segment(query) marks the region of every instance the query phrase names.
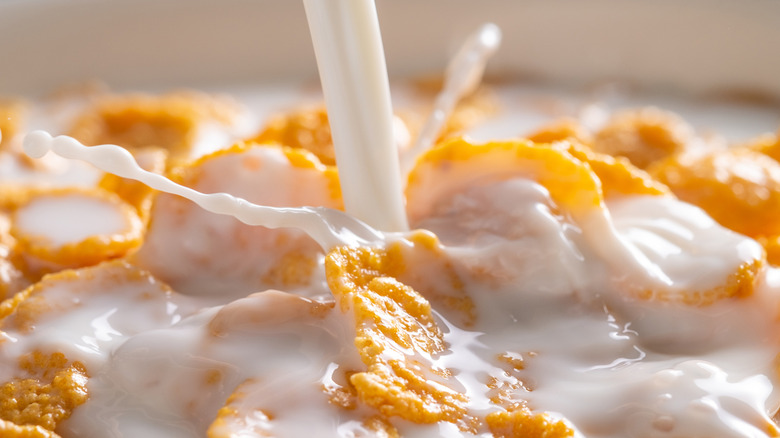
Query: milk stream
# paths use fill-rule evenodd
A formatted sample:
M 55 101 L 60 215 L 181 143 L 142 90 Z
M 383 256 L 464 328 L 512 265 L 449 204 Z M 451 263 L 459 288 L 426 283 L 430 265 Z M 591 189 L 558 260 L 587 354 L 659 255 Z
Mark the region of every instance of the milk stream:
M 346 212 L 381 231 L 404 231 L 408 229 L 403 200 L 397 149 L 394 140 L 393 117 L 388 78 L 376 9 L 373 0 L 337 0 L 333 1 L 303 0 L 315 51 L 333 139 Z
M 486 23 L 469 36 L 450 61 L 445 72 L 444 83 L 441 91 L 436 97 L 433 110 L 427 119 L 412 147 L 402 157 L 401 166 L 404 176 L 410 171 L 417 157 L 433 145 L 448 117 L 453 111 L 458 100 L 472 92 L 479 86 L 488 60 L 499 48 L 501 40 L 501 32 L 499 27 L 491 23 Z

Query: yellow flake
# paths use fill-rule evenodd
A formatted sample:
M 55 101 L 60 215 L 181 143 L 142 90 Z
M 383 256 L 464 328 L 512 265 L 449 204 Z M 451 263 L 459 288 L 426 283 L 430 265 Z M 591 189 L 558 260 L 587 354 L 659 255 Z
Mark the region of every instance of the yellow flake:
M 430 359 L 445 348 L 442 334 L 432 317 L 430 304 L 414 290 L 385 274 L 393 269 L 385 251 L 377 249 L 340 247 L 330 252 L 326 260 L 326 271 L 329 285 L 342 311 L 349 312 L 355 317 L 356 331 L 355 344 L 367 371 L 354 373 L 350 378 L 361 401 L 377 409 L 380 414 L 389 417 L 396 416 L 418 423 L 452 422 L 463 428 L 468 428 L 471 420 L 467 415 L 467 396 L 447 386 L 448 370 L 436 369 Z
M 227 400 L 225 404 L 217 413 L 216 419 L 212 422 L 207 431 L 207 438 L 233 438 L 238 436 L 267 437 L 272 437 L 270 431 L 272 418 L 267 413 L 260 409 L 254 408 L 247 413 L 240 412 L 239 406 L 247 395 L 247 388 L 252 386 L 256 381 L 249 379 L 238 386 Z
M 54 432 L 37 425 L 21 425 L 0 419 L 0 436 L 7 438 L 60 438 L 60 436 Z
M 551 147 L 547 145 L 539 145 L 523 140 L 497 141 L 481 144 L 471 144 L 460 137 L 443 142 L 420 157 L 414 169 L 410 172 L 406 191 L 408 211 L 412 223 L 425 216 L 439 197 L 485 181 L 497 181 L 514 177 L 524 177 L 535 181 L 546 188 L 556 203 L 575 217 L 579 217 L 597 208 L 603 208 L 603 198 L 601 184 L 589 165 L 576 158 L 562 147 Z
M 86 145 L 115 144 L 131 149 L 154 147 L 166 149 L 174 163 L 186 160 L 194 143 L 199 123 L 205 120 L 214 119 L 224 122 L 230 121 L 237 112 L 234 104 L 209 96 L 192 92 L 180 92 L 157 96 L 141 94 L 114 95 L 100 99 L 97 103 L 78 118 L 69 133 Z
M 522 408 L 512 411 L 504 411 L 494 412 L 487 415 L 486 421 L 495 438 L 564 438 L 574 436 L 574 431 L 570 428 L 562 421 L 555 421 L 546 414 L 535 414 L 526 408 Z
M 681 118 L 676 114 L 653 107 L 625 110 L 614 114 L 604 127 L 596 133 L 592 145 L 595 151 L 615 156 L 627 157 L 635 166 L 643 169 L 652 163 L 676 153 L 682 152 L 693 137 L 693 129 Z
M 636 296 L 640 299 L 682 303 L 690 306 L 706 306 L 711 305 L 720 300 L 730 298 L 743 298 L 751 296 L 754 292 L 758 276 L 764 266 L 764 258 L 756 260 L 752 260 L 742 264 L 726 278 L 723 284 L 707 290 L 685 290 L 681 291 L 661 290 L 648 290 L 637 292 Z
M 601 183 L 605 198 L 626 195 L 651 195 L 656 196 L 671 195 L 670 189 L 660 182 L 656 180 L 643 170 L 636 167 L 626 158 L 613 156 L 596 152 L 582 144 L 573 141 L 555 143 L 556 147 L 561 147 L 578 159 L 589 164 Z
M 71 362 L 61 353 L 46 354 L 36 351 L 20 358 L 19 365 L 26 375 L 7 382 L 0 386 L 0 418 L 23 426 L 39 426 L 52 431 L 63 421 L 69 417 L 75 409 L 86 401 L 88 397 L 87 383 L 88 377 L 85 367 L 79 362 Z
M 593 136 L 577 119 L 569 118 L 561 118 L 540 127 L 526 136 L 530 140 L 536 143 L 550 143 L 560 141 L 571 141 L 587 145 L 592 144 Z
M 99 189 L 63 188 L 36 192 L 13 212 L 11 219 L 12 225 L 10 231 L 17 241 L 18 251 L 24 255 L 28 262 L 40 262 L 41 267 L 27 274 L 35 276 L 54 270 L 87 266 L 123 256 L 140 245 L 143 235 L 143 224 L 135 210 L 112 193 Z M 59 228 L 67 229 L 68 224 L 58 223 L 57 210 L 65 205 L 62 201 L 69 199 L 85 201 L 113 209 L 121 222 L 115 225 L 115 231 L 105 234 L 96 234 L 59 244 L 54 236 L 39 234 L 38 230 L 27 229 L 28 223 L 25 219 L 27 212 L 43 208 L 50 202 L 50 217 L 52 230 Z M 91 218 L 85 213 L 84 220 L 87 221 Z M 80 224 L 73 224 L 78 228 Z
M 714 219 L 722 225 L 735 231 L 751 237 L 771 237 L 780 235 L 780 186 L 780 163 L 765 155 L 745 148 L 733 148 L 713 151 L 703 154 L 682 154 L 673 156 L 654 165 L 648 169 L 651 174 L 669 187 L 678 198 L 702 208 Z
M 277 143 L 285 146 L 307 150 L 317 156 L 320 162 L 327 165 L 335 165 L 335 154 L 327 112 L 325 106 L 299 109 L 275 116 L 268 121 L 262 131 L 249 141 L 260 143 Z
M 0 99 L 0 133 L 2 138 L 0 138 L 0 150 L 4 149 L 10 142 L 20 129 L 23 121 L 24 111 L 26 106 L 24 101 L 17 99 Z

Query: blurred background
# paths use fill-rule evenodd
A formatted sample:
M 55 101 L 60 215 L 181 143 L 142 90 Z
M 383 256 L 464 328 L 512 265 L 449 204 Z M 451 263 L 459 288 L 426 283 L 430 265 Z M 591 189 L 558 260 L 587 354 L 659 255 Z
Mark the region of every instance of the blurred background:
M 502 27 L 506 41 L 490 65 L 492 75 L 521 75 L 575 83 L 609 79 L 627 79 L 664 87 L 679 87 L 696 92 L 715 88 L 780 96 L 780 2 L 769 0 L 652 0 L 377 0 L 389 69 L 396 76 L 441 72 L 449 56 L 468 33 L 487 20 Z M 0 94 L 40 94 L 64 84 L 99 78 L 116 89 L 173 85 L 180 86 L 316 78 L 316 66 L 301 0 L 0 0 Z

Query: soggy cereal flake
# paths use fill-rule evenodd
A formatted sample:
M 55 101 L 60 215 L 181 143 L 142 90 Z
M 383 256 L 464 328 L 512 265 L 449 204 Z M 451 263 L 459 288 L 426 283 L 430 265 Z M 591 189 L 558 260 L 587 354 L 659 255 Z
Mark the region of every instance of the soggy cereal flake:
M 744 146 L 765 154 L 780 162 L 780 129 L 776 134 L 766 134 L 752 140 L 745 145 Z
M 24 341 L 29 337 L 30 342 L 61 342 L 66 338 L 68 347 L 80 352 L 89 351 L 100 353 L 113 342 L 121 341 L 125 336 L 147 329 L 169 326 L 172 322 L 180 319 L 182 314 L 191 311 L 191 305 L 173 294 L 170 289 L 147 273 L 120 260 L 76 270 L 67 270 L 45 276 L 42 280 L 0 304 L 0 330 L 10 335 L 16 341 L 9 343 L 0 342 L 0 358 L 6 358 L 19 348 L 25 349 L 31 346 Z M 116 309 L 131 307 L 144 316 L 122 314 Z M 112 334 L 108 336 L 104 333 L 95 336 L 94 331 L 101 332 L 110 325 Z M 96 326 L 92 325 L 97 317 L 102 322 Z M 18 344 L 14 349 L 6 350 L 13 344 Z M 61 331 L 61 327 L 69 327 L 68 331 Z M 84 362 L 82 358 L 68 354 Z
M 654 162 L 684 150 L 693 137 L 693 129 L 681 118 L 676 114 L 653 107 L 626 110 L 615 113 L 603 128 L 595 134 L 592 145 L 595 151 L 615 156 L 627 157 L 635 166 L 643 169 Z
M 70 135 L 87 145 L 115 144 L 131 149 L 150 147 L 157 147 L 169 150 L 170 158 L 175 162 L 186 160 L 195 141 L 199 123 L 205 120 L 231 121 L 237 111 L 233 104 L 208 95 L 190 92 L 179 92 L 158 96 L 138 94 L 122 95 L 113 95 L 99 100 L 95 105 L 80 116 L 70 131 Z
M 780 266 L 780 236 L 776 236 L 768 238 L 766 237 L 761 237 L 757 238 L 757 241 L 762 244 L 767 254 L 767 261 L 772 265 L 776 266 Z
M 251 390 L 251 386 L 256 382 L 250 379 L 238 386 L 234 392 L 230 395 L 225 404 L 218 412 L 215 420 L 209 427 L 207 433 L 208 438 L 233 438 L 237 436 L 266 437 L 272 437 L 270 423 L 272 420 L 267 414 L 260 409 L 254 408 L 247 412 L 242 414 L 240 410 L 236 405 L 243 401 L 246 396 L 246 391 Z
M 323 164 L 330 165 L 335 165 L 335 154 L 327 112 L 325 106 L 316 106 L 318 107 L 297 109 L 274 117 L 267 121 L 265 126 L 261 132 L 251 140 L 258 143 L 276 143 L 294 148 L 299 148 L 307 150 L 316 155 Z
M 377 416 L 366 419 L 363 424 L 366 429 L 372 432 L 372 437 L 381 438 L 400 438 L 400 435 L 396 429 L 386 420 L 378 416 Z
M 742 148 L 733 148 L 713 151 L 700 154 L 684 154 L 676 155 L 656 164 L 649 169 L 652 175 L 671 188 L 675 195 L 682 200 L 699 206 L 723 226 L 751 237 L 770 237 L 780 235 L 780 223 L 777 219 L 780 215 L 780 163 L 760 153 Z
M 350 379 L 362 401 L 386 416 L 396 416 L 418 423 L 451 422 L 468 429 L 467 397 L 447 386 L 449 370 L 437 368 L 431 358 L 445 349 L 442 333 L 433 319 L 429 303 L 411 288 L 386 275 L 387 270 L 392 271 L 386 252 L 382 250 L 340 247 L 330 252 L 326 261 L 329 285 L 341 309 L 354 315 L 357 331 L 355 344 L 368 371 L 353 374 Z
M 493 412 L 486 417 L 486 421 L 495 438 L 565 438 L 574 436 L 574 431 L 567 426 L 565 422 L 560 420 L 556 421 L 546 414 L 534 414 L 526 408 L 522 408 L 510 412 L 506 411 Z
M 403 240 L 391 243 L 387 249 L 385 270 L 384 274 L 397 279 L 402 283 L 410 286 L 431 302 L 438 311 L 445 316 L 448 321 L 457 322 L 467 327 L 472 326 L 476 320 L 475 306 L 471 297 L 466 293 L 464 281 L 437 237 L 429 232 L 421 231 L 415 231 Z
M 16 246 L 16 241 L 10 233 L 10 220 L 8 216 L 0 213 L 0 301 L 10 297 L 23 289 L 29 285 L 29 281 L 23 273 L 23 262 Z M 0 320 L 2 317 L 2 311 L 0 311 Z
M 143 246 L 132 257 L 134 262 L 154 273 L 181 293 L 220 296 L 227 300 L 269 288 L 286 290 L 309 287 L 321 266 L 322 251 L 313 239 L 300 230 L 287 228 L 271 229 L 246 225 L 231 217 L 209 213 L 187 200 L 174 195 L 158 194 L 151 212 L 150 225 Z M 342 206 L 337 174 L 334 168 L 322 165 L 314 155 L 304 150 L 273 146 L 242 143 L 199 159 L 189 165 L 175 169 L 172 177 L 180 183 L 205 193 L 226 192 L 257 204 L 278 207 L 293 207 L 311 205 L 338 208 Z
M 71 188 L 47 190 L 35 193 L 12 213 L 11 234 L 16 238 L 19 251 L 24 255 L 28 270 L 34 275 L 63 269 L 92 265 L 102 261 L 121 257 L 141 244 L 143 225 L 135 210 L 113 194 L 104 190 Z
M 0 150 L 6 149 L 8 145 L 20 129 L 23 121 L 25 106 L 25 102 L 19 99 L 6 99 L 0 98 Z
M 649 290 L 641 288 L 641 283 L 626 281 L 621 287 L 636 297 L 667 302 L 674 302 L 694 306 L 707 306 L 727 298 L 744 298 L 752 295 L 759 277 L 765 265 L 765 251 L 754 240 L 719 225 L 700 208 L 670 197 L 648 196 L 639 196 L 616 199 L 607 203 L 615 226 L 625 242 L 644 255 L 648 261 L 659 268 L 672 282 L 666 287 L 656 287 Z
M 586 145 L 592 144 L 593 136 L 577 119 L 571 118 L 562 118 L 553 121 L 536 129 L 525 137 L 536 143 L 550 143 L 558 141 L 571 141 Z
M 0 388 L 0 418 L 21 425 L 35 425 L 53 431 L 60 422 L 68 418 L 76 408 L 86 402 L 88 396 L 86 367 L 79 362 L 71 362 L 61 353 L 45 354 L 35 350 L 32 354 L 21 357 L 19 366 L 26 374 L 3 384 Z
M 54 432 L 37 425 L 19 425 L 12 422 L 0 419 L 0 436 L 7 438 L 60 438 L 60 436 Z
M 576 218 L 604 206 L 600 182 L 589 166 L 560 148 L 534 144 L 524 140 L 498 141 L 481 144 L 472 144 L 460 138 L 446 141 L 422 155 L 409 175 L 406 191 L 408 215 L 412 223 L 428 215 L 438 199 L 445 199 L 467 188 L 513 178 L 521 177 L 536 181 L 548 190 L 553 201 Z
M 636 167 L 627 159 L 596 152 L 588 147 L 576 142 L 562 142 L 555 145 L 561 147 L 578 159 L 589 164 L 591 168 L 600 180 L 605 198 L 629 195 L 671 195 L 669 188 L 653 178 L 646 172 Z

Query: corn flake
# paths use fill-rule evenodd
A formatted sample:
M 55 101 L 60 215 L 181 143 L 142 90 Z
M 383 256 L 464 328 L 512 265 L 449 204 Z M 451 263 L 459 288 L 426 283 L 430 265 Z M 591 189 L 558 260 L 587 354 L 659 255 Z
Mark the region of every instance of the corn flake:
M 392 270 L 385 251 L 365 248 L 360 249 L 341 247 L 330 252 L 326 260 L 328 283 L 341 309 L 354 315 L 357 330 L 355 344 L 367 371 L 353 374 L 350 379 L 362 401 L 388 417 L 396 416 L 418 423 L 451 422 L 467 428 L 467 397 L 446 385 L 448 370 L 436 369 L 429 358 L 445 349 L 442 333 L 433 319 L 429 303 L 411 288 L 386 275 L 387 270 Z
M 0 386 L 0 418 L 24 426 L 39 426 L 52 431 L 56 428 L 58 424 L 68 418 L 76 408 L 88 400 L 87 377 L 85 366 L 79 362 L 71 362 L 61 353 L 46 354 L 36 351 L 22 357 L 19 362 L 20 368 L 26 372 L 26 376 L 14 379 Z
M 780 163 L 760 153 L 743 148 L 718 150 L 699 155 L 687 154 L 676 155 L 654 165 L 648 170 L 652 175 L 665 184 L 682 200 L 701 207 L 714 219 L 722 225 L 733 230 L 751 237 L 770 237 L 780 235 L 780 223 L 777 219 L 780 215 Z
M 60 436 L 54 432 L 37 425 L 21 425 L 0 419 L 0 436 L 7 438 L 60 438 Z
M 186 92 L 179 92 L 158 96 L 138 94 L 128 95 L 112 95 L 98 100 L 96 104 L 77 119 L 69 134 L 86 145 L 115 144 L 131 149 L 154 147 L 162 148 L 168 151 L 173 162 L 177 163 L 187 159 L 195 140 L 199 123 L 205 120 L 216 120 L 226 123 L 236 115 L 237 111 L 232 103 L 198 93 Z
M 562 421 L 555 421 L 546 414 L 535 414 L 526 408 L 522 408 L 514 411 L 501 411 L 488 414 L 486 420 L 490 430 L 496 438 L 564 438 L 574 436 L 574 431 L 570 428 Z
M 135 210 L 112 193 L 98 189 L 63 188 L 35 192 L 11 214 L 11 231 L 17 242 L 18 251 L 25 257 L 30 275 L 34 276 L 66 268 L 82 267 L 123 256 L 140 245 L 143 233 L 143 225 Z M 96 224 L 93 228 L 104 231 L 85 230 L 84 224 Z M 45 226 L 40 222 L 49 219 Z
M 325 106 L 318 106 L 313 108 L 300 109 L 275 116 L 268 121 L 262 131 L 249 141 L 260 143 L 277 143 L 285 146 L 307 150 L 317 156 L 322 163 L 328 165 L 335 165 L 335 154 L 327 112 Z
M 596 133 L 592 144 L 595 151 L 615 156 L 627 157 L 635 166 L 643 169 L 654 162 L 684 150 L 693 137 L 693 129 L 681 118 L 676 114 L 653 107 L 628 110 L 615 113 L 603 128 Z
M 603 208 L 603 196 L 600 182 L 589 165 L 576 158 L 562 147 L 552 147 L 548 145 L 539 145 L 523 140 L 490 142 L 483 144 L 472 144 L 461 138 L 443 142 L 423 155 L 409 175 L 406 191 L 408 214 L 412 223 L 428 215 L 437 200 L 445 197 L 449 194 L 478 183 L 518 177 L 524 177 L 534 180 L 547 189 L 555 202 L 575 217 L 580 217 L 598 208 Z

